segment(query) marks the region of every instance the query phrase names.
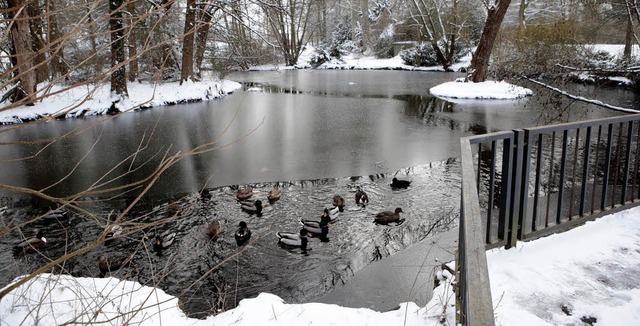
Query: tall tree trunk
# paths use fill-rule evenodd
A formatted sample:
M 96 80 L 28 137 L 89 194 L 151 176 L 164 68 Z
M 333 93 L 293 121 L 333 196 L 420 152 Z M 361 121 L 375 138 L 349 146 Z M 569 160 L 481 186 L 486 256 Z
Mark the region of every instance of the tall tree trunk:
M 126 77 L 125 52 L 125 43 L 123 17 L 121 7 L 123 4 L 123 0 L 109 0 L 110 17 L 109 22 L 111 38 L 111 67 L 112 71 L 111 76 L 111 92 L 121 96 L 128 96 Z
M 20 83 L 22 91 L 14 100 L 24 100 L 23 104 L 31 105 L 35 102 L 36 80 L 36 73 L 34 69 L 33 62 L 34 55 L 31 40 L 31 36 L 28 17 L 26 8 L 27 4 L 27 0 L 8 0 L 8 14 L 10 19 L 14 20 L 11 30 L 12 41 L 15 52 L 15 75 Z
M 197 28 L 196 35 L 196 44 L 195 57 L 196 65 L 195 63 L 197 77 L 201 77 L 201 73 L 202 63 L 204 60 L 204 55 L 206 48 L 208 38 L 208 34 L 210 29 L 210 24 L 213 15 L 218 8 L 208 5 L 200 5 L 200 11 Z
M 627 25 L 625 39 L 625 45 L 623 53 L 623 58 L 626 63 L 629 63 L 631 60 L 632 51 L 634 34 L 633 27 L 633 18 L 635 11 L 631 7 L 629 1 L 625 1 L 627 12 Z M 635 6 L 635 0 L 634 2 L 634 8 Z
M 494 4 L 489 8 L 486 22 L 477 48 L 472 58 L 470 69 L 472 70 L 471 81 L 476 82 L 482 82 L 486 81 L 489 63 L 492 50 L 502 22 L 511 1 L 512 0 L 496 0 Z
M 50 49 L 50 58 L 52 74 L 53 77 L 59 77 L 68 74 L 68 67 L 64 59 L 63 46 L 63 42 L 60 41 L 62 36 L 59 29 L 57 21 L 57 17 L 53 14 L 56 10 L 55 3 L 56 0 L 47 0 L 47 10 L 49 14 L 47 15 L 48 23 L 48 37 L 51 48 Z
M 196 14 L 196 0 L 187 0 L 187 5 L 185 17 L 185 21 L 183 41 L 182 55 L 181 79 L 180 84 L 194 77 L 193 69 L 194 47 L 194 38 Z
M 370 34 L 369 13 L 369 1 L 367 0 L 360 0 L 360 18 L 362 30 L 362 33 L 363 45 L 367 46 L 369 39 Z
M 43 38 L 45 34 L 42 21 L 43 11 L 41 10 L 39 1 L 32 0 L 28 2 L 27 9 L 27 13 L 29 17 L 30 30 L 31 34 L 33 50 L 35 54 L 34 65 L 36 68 L 36 84 L 38 84 L 49 79 L 50 71 L 47 62 L 46 49 L 45 51 L 47 41 Z
M 526 28 L 525 19 L 525 10 L 528 5 L 527 0 L 520 0 L 519 10 L 518 15 L 518 20 L 519 24 L 518 26 L 518 30 L 519 34 L 524 32 Z
M 137 35 L 138 35 L 135 24 L 137 19 L 135 1 L 129 1 L 127 4 L 127 9 L 130 15 L 129 26 L 128 49 L 129 65 L 129 69 L 128 80 L 133 83 L 137 78 L 138 72 Z

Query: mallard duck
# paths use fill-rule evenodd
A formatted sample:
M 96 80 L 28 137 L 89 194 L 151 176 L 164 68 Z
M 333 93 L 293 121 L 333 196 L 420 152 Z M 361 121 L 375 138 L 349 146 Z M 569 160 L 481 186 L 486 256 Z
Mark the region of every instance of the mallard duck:
M 405 221 L 403 220 L 405 219 L 400 219 L 400 215 L 398 215 L 404 211 L 399 207 L 395 209 L 395 212 L 388 211 L 384 211 L 377 214 L 376 215 L 374 221 L 376 223 L 385 225 L 389 223 L 394 222 L 398 225 Z
M 55 208 L 57 209 L 52 209 L 43 214 L 41 218 L 45 221 L 48 222 L 54 222 L 63 220 L 67 218 L 68 216 L 68 211 L 65 210 L 61 208 Z
M 179 204 L 175 202 L 170 202 L 166 209 L 167 213 L 171 216 L 174 216 L 180 213 L 182 209 L 180 205 L 181 204 Z
M 279 188 L 274 188 L 267 193 L 267 198 L 270 204 L 272 204 L 276 201 L 280 199 L 281 195 L 281 190 L 277 189 Z
M 109 272 L 117 270 L 123 267 L 129 266 L 131 263 L 130 256 L 115 256 L 107 257 L 102 255 L 98 257 L 97 264 L 100 271 L 100 277 L 103 277 Z
M 326 208 L 324 210 L 323 215 L 326 214 L 328 214 L 330 223 L 336 223 L 340 215 L 339 208 L 337 206 L 330 210 Z
M 394 189 L 405 189 L 409 187 L 412 181 L 404 180 L 400 180 L 394 177 L 392 180 L 392 183 L 389 185 Z
M 355 201 L 357 205 L 361 205 L 363 206 L 369 203 L 368 195 L 362 190 L 360 186 L 357 186 L 356 192 L 355 195 Z
M 118 225 L 113 225 L 107 228 L 107 232 L 105 236 L 105 241 L 104 243 L 106 244 L 115 237 L 117 237 L 121 235 L 123 231 L 123 230 L 122 226 Z
M 245 201 L 241 202 L 241 209 L 245 211 L 250 214 L 256 214 L 257 216 L 261 216 L 262 210 L 263 208 L 261 200 L 250 201 L 249 199 L 249 201 Z
M 344 210 L 345 202 L 343 197 L 339 195 L 335 195 L 333 198 L 333 206 L 337 207 L 339 208 L 339 212 L 343 212 Z
M 173 243 L 175 239 L 176 234 L 175 232 L 167 235 L 161 236 L 156 236 L 156 238 L 153 247 L 154 250 L 158 256 L 162 256 L 162 251 L 163 249 L 168 247 L 169 246 Z
M 28 254 L 33 253 L 37 251 L 45 246 L 47 242 L 46 238 L 43 237 L 43 231 L 38 229 L 36 236 L 31 238 L 26 239 L 18 244 L 16 244 L 13 248 L 14 255 L 23 254 Z
M 243 201 L 248 199 L 253 195 L 253 191 L 252 187 L 247 186 L 247 187 L 239 189 L 236 194 L 237 199 Z
M 291 232 L 277 232 L 276 234 L 278 238 L 278 244 L 282 246 L 287 248 L 291 248 L 300 247 L 304 253 L 307 249 L 308 240 L 306 236 L 307 232 L 302 228 L 298 234 Z
M 206 233 L 210 238 L 217 239 L 220 234 L 222 233 L 223 229 L 222 224 L 219 220 L 215 219 L 208 225 Z
M 235 234 L 234 235 L 237 245 L 240 246 L 244 245 L 250 238 L 251 236 L 251 231 L 247 226 L 247 224 L 243 221 L 241 221 L 238 226 L 238 228 Z
M 330 220 L 330 217 L 328 213 L 328 209 L 325 209 L 322 216 L 320 221 L 304 219 L 300 221 L 302 225 L 302 229 L 307 231 L 313 235 L 318 236 L 322 242 L 328 242 L 328 238 L 327 238 Z

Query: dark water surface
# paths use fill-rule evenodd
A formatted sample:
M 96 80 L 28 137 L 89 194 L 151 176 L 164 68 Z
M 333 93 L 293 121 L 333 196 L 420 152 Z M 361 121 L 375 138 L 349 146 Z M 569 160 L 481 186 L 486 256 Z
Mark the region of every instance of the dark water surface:
M 98 124 L 103 117 L 66 120 L 28 126 L 0 134 L 0 142 L 32 141 L 51 138 L 87 128 L 83 133 L 56 141 L 3 146 L 0 152 L 1 165 L 0 184 L 38 189 L 51 196 L 77 196 L 82 202 L 65 221 L 17 226 L 36 215 L 35 210 L 49 204 L 46 200 L 4 191 L 1 204 L 9 206 L 2 219 L 2 229 L 14 228 L 0 238 L 0 286 L 69 250 L 91 244 L 140 189 L 113 198 L 123 190 L 109 188 L 130 184 L 153 174 L 164 158 L 207 144 L 205 153 L 187 157 L 165 171 L 134 210 L 123 218 L 125 230 L 144 226 L 144 232 L 137 232 L 67 261 L 63 270 L 77 276 L 98 276 L 97 256 L 133 255 L 134 264 L 113 274 L 158 286 L 181 298 L 185 310 L 195 317 L 232 306 L 241 299 L 267 290 L 289 301 L 304 302 L 319 296 L 365 265 L 419 241 L 430 233 L 445 230 L 457 222 L 459 197 L 459 137 L 544 124 L 610 116 L 621 114 L 601 108 L 557 99 L 537 87 L 533 98 L 517 101 L 444 101 L 428 96 L 428 88 L 461 76 L 449 73 L 385 71 L 276 71 L 235 73 L 226 78 L 244 83 L 244 90 L 216 101 L 159 108 L 121 116 Z M 275 231 L 298 231 L 300 218 L 318 218 L 324 207 L 329 207 L 334 193 L 346 198 L 348 208 L 330 231 L 328 244 L 312 238 L 308 255 L 277 247 Z M 281 200 L 267 207 L 262 217 L 251 216 L 241 210 L 234 196 L 237 185 L 253 184 L 256 198 L 264 200 L 268 190 L 277 185 L 284 191 Z M 588 86 L 573 86 L 576 93 L 626 107 L 637 106 L 632 92 Z M 49 241 L 42 255 L 13 258 L 10 247 L 24 235 L 30 236 L 40 227 Z M 407 221 L 399 226 L 377 226 L 372 223 L 374 213 L 402 206 Z M 154 234 L 177 232 L 177 240 L 160 258 L 148 252 Z M 232 233 L 240 220 L 246 221 L 254 233 L 253 244 L 238 249 Z M 205 234 L 207 224 L 215 218 L 222 220 L 226 230 L 217 241 L 211 241 Z M 353 196 L 357 184 L 368 192 L 372 203 L 365 208 L 354 205 Z M 392 191 L 388 185 L 394 176 L 414 180 L 409 190 Z M 178 216 L 169 219 L 165 206 L 173 199 L 183 208 Z M 212 199 L 199 198 L 197 191 L 205 187 L 211 189 Z M 88 187 L 94 187 L 91 193 L 80 193 Z

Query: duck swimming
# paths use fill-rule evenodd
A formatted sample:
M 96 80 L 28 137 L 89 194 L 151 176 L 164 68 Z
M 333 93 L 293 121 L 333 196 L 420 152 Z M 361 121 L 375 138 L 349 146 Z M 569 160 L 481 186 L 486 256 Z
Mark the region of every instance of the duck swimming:
M 256 214 L 259 218 L 262 214 L 262 208 L 263 210 L 262 201 L 260 200 L 256 200 L 253 202 L 249 200 L 241 202 L 241 209 L 245 211 L 250 214 Z
M 343 212 L 344 210 L 345 202 L 343 197 L 339 195 L 335 195 L 333 198 L 333 206 L 337 207 L 339 208 L 339 212 Z
M 100 277 L 104 277 L 108 272 L 114 271 L 119 269 L 130 265 L 131 261 L 128 256 L 117 256 L 107 257 L 102 255 L 98 257 L 97 264 L 100 271 Z
M 400 180 L 394 177 L 392 180 L 392 183 L 389 185 L 394 189 L 405 189 L 409 187 L 412 181 L 404 180 Z
M 240 246 L 244 245 L 249 240 L 251 236 L 251 232 L 247 225 L 244 221 L 241 221 L 237 230 L 235 234 L 234 235 L 237 245 Z
M 236 193 L 236 198 L 241 201 L 249 199 L 253 194 L 253 190 L 252 187 L 247 186 L 247 187 L 239 189 L 238 190 Z
M 181 204 L 179 204 L 175 202 L 170 202 L 166 208 L 167 213 L 171 216 L 174 216 L 180 213 L 182 209 L 180 205 Z
M 405 219 L 400 219 L 400 213 L 403 213 L 403 210 L 399 207 L 395 209 L 395 212 L 388 211 L 384 211 L 379 213 L 375 215 L 374 223 L 385 225 L 389 223 L 394 222 L 398 225 L 402 224 L 403 223 Z
M 117 237 L 121 235 L 123 231 L 123 229 L 121 225 L 113 225 L 107 228 L 107 233 L 105 236 L 104 243 L 106 244 L 115 237 Z
M 153 248 L 156 253 L 158 256 L 162 256 L 162 250 L 166 248 L 174 242 L 176 234 L 175 232 L 164 236 L 157 236 L 154 243 Z
M 58 208 L 47 211 L 41 218 L 45 221 L 48 222 L 54 222 L 63 220 L 67 218 L 69 213 L 65 210 L 61 208 Z
M 281 190 L 277 189 L 279 188 L 274 188 L 267 193 L 267 198 L 270 204 L 272 204 L 276 201 L 280 199 L 281 195 Z
M 306 253 L 307 249 L 308 240 L 306 236 L 306 231 L 302 228 L 298 234 L 291 232 L 277 232 L 276 234 L 278 238 L 278 244 L 286 248 L 291 248 L 300 247 L 303 253 Z
M 360 186 L 357 186 L 357 187 L 355 195 L 355 201 L 357 205 L 361 205 L 364 206 L 369 203 L 368 195 L 362 190 Z
M 324 210 L 323 215 L 326 214 L 328 214 L 330 223 L 336 223 L 340 215 L 339 208 L 340 207 L 334 207 L 334 208 L 330 210 L 326 208 Z
M 301 220 L 302 229 L 307 231 L 312 234 L 318 236 L 322 242 L 328 242 L 329 240 L 327 236 L 328 234 L 329 225 L 330 221 L 330 217 L 328 213 L 328 209 L 326 209 L 321 217 L 321 221 L 309 220 L 305 219 Z
M 222 224 L 219 220 L 215 219 L 208 225 L 207 230 L 206 232 L 209 237 L 215 240 L 216 239 L 222 234 L 223 230 Z
M 46 245 L 47 241 L 43 236 L 42 230 L 38 230 L 36 236 L 31 238 L 26 239 L 13 247 L 13 251 L 14 255 L 34 253 L 38 251 Z

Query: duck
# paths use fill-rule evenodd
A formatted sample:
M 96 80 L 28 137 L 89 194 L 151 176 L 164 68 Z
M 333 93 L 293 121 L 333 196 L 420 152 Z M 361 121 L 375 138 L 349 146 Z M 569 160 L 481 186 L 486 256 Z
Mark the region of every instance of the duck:
M 235 234 L 234 235 L 236 242 L 238 246 L 241 246 L 248 242 L 251 237 L 251 231 L 247 226 L 246 222 L 242 221 L 238 224 L 238 228 Z
M 107 228 L 107 232 L 105 236 L 105 244 L 114 238 L 119 236 L 122 234 L 123 230 L 122 226 L 120 225 L 113 225 Z
M 324 209 L 323 215 L 326 214 L 328 214 L 330 223 L 336 223 L 340 215 L 339 208 L 337 206 L 330 210 L 327 208 Z
M 308 231 L 310 234 L 310 236 L 318 236 L 322 242 L 328 242 L 328 231 L 330 223 L 330 217 L 328 213 L 328 209 L 325 209 L 322 216 L 320 221 L 304 219 L 300 221 L 302 225 L 302 229 Z
M 267 193 L 267 198 L 270 204 L 272 204 L 281 198 L 281 190 L 277 189 L 279 188 L 274 188 Z
M 345 202 L 343 197 L 339 195 L 335 195 L 333 198 L 333 206 L 337 207 L 339 208 L 339 212 L 343 212 L 344 210 Z
M 117 270 L 123 267 L 129 266 L 132 263 L 128 256 L 115 256 L 107 257 L 102 255 L 97 258 L 97 264 L 100 271 L 100 277 L 103 277 L 109 272 Z
M 175 232 L 162 236 L 156 236 L 156 238 L 153 246 L 153 250 L 156 252 L 157 256 L 162 256 L 162 250 L 166 248 L 174 242 L 176 234 Z
M 247 200 L 248 199 L 253 195 L 253 191 L 252 187 L 247 186 L 247 187 L 239 189 L 236 193 L 236 198 L 241 201 Z
M 175 216 L 175 215 L 179 214 L 182 209 L 180 205 L 180 204 L 177 203 L 172 201 L 173 202 L 170 202 L 166 209 L 167 213 L 171 216 Z
M 357 205 L 361 205 L 364 206 L 369 203 L 368 195 L 362 190 L 360 186 L 357 186 L 355 196 L 355 201 Z
M 278 244 L 286 248 L 293 248 L 300 247 L 304 254 L 307 250 L 308 239 L 306 235 L 308 231 L 301 229 L 299 233 L 289 232 L 277 232 L 276 234 L 278 238 Z
M 261 200 L 257 200 L 253 201 L 247 200 L 249 201 L 245 201 L 241 202 L 241 209 L 245 211 L 250 214 L 256 214 L 259 218 L 262 214 L 262 208 L 263 210 L 262 202 Z
M 61 208 L 54 208 L 56 209 L 51 209 L 42 215 L 42 219 L 47 222 L 55 222 L 63 220 L 67 218 L 68 216 L 68 211 L 64 210 Z
M 208 226 L 206 232 L 209 237 L 215 240 L 216 239 L 222 234 L 223 230 L 222 224 L 219 219 L 214 219 Z
M 404 222 L 404 219 L 400 219 L 400 213 L 404 213 L 403 212 L 402 208 L 399 207 L 395 209 L 395 212 L 388 211 L 384 211 L 379 213 L 375 215 L 374 223 L 378 224 L 387 225 L 388 223 L 395 222 L 397 226 Z
M 412 181 L 404 180 L 400 180 L 394 177 L 392 180 L 392 183 L 389 185 L 394 189 L 405 189 L 409 187 Z
M 26 239 L 13 247 L 13 251 L 14 255 L 24 254 L 28 254 L 33 253 L 38 251 L 45 246 L 47 242 L 46 238 L 44 238 L 42 230 L 38 230 L 36 236 Z

